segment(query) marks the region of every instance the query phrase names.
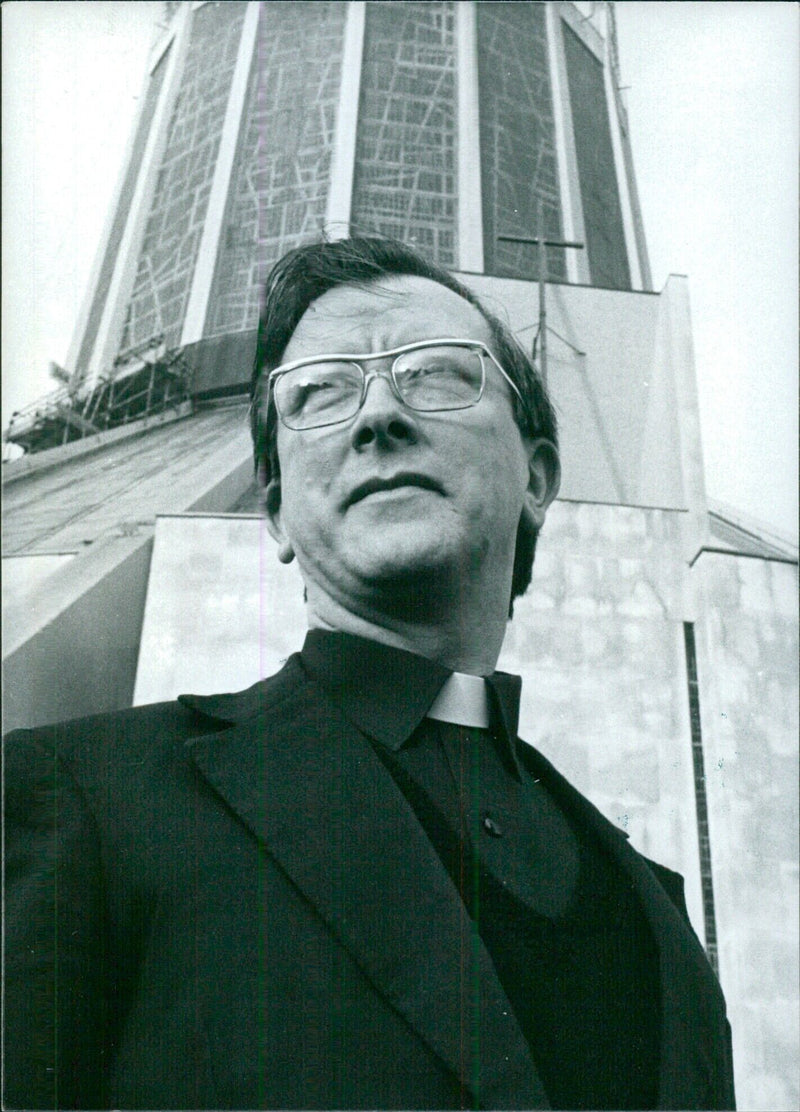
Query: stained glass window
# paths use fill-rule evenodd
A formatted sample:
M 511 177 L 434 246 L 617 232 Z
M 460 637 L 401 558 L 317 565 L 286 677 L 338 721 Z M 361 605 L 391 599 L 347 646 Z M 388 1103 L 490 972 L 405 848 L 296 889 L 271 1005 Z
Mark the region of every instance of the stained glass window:
M 181 85 L 173 110 L 164 151 L 139 258 L 139 264 L 123 334 L 122 347 L 123 352 L 161 334 L 170 348 L 179 342 L 210 192 L 246 5 L 245 0 L 208 3 L 194 11 Z
M 351 221 L 354 233 L 380 232 L 416 246 L 431 259 L 450 268 L 457 263 L 457 147 L 455 4 L 438 2 L 374 2 L 367 5 Z
M 486 274 L 533 279 L 539 275 L 536 247 L 500 242 L 498 235 L 537 236 L 537 203 L 542 200 L 545 235 L 552 239 L 563 238 L 551 86 L 548 61 L 545 5 L 537 3 L 501 3 L 487 1 L 476 4 L 480 111 L 480 143 L 484 236 L 484 267 Z M 548 277 L 564 281 L 566 273 L 563 249 L 547 249 Z
M 259 287 L 270 267 L 283 253 L 323 230 L 341 76 L 341 61 L 346 4 L 342 2 L 269 3 L 262 5 L 255 56 L 249 86 L 245 121 L 241 131 L 205 332 L 215 333 L 255 327 L 258 318 Z
M 105 304 L 126 222 L 129 214 L 137 176 L 141 168 L 141 162 L 166 71 L 171 45 L 160 58 L 150 77 L 136 129 L 132 149 L 111 228 L 80 348 L 76 361 L 76 370 L 85 373 L 88 368 Z
M 629 290 L 631 284 L 605 90 L 602 64 L 566 24 L 562 24 L 578 167 L 583 206 L 586 244 L 592 284 Z

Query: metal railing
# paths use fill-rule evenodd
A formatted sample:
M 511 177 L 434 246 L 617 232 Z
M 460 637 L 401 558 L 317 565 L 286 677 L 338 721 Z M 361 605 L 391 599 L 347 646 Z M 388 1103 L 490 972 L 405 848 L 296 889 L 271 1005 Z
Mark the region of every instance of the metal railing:
M 89 389 L 78 384 L 61 387 L 13 414 L 3 437 L 4 442 L 18 445 L 27 453 L 34 453 L 162 412 L 187 400 L 191 393 L 192 371 L 180 349 L 164 350 L 163 337 L 157 336 L 131 350 Z

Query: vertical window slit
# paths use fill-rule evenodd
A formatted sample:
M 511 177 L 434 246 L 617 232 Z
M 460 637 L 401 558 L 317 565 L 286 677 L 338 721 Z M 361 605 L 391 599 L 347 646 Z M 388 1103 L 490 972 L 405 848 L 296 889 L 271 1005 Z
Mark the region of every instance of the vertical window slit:
M 700 873 L 707 957 L 715 972 L 719 975 L 715 912 L 711 858 L 709 821 L 706 791 L 695 639 L 693 623 L 683 622 L 684 636 L 694 781 L 697 820 Z

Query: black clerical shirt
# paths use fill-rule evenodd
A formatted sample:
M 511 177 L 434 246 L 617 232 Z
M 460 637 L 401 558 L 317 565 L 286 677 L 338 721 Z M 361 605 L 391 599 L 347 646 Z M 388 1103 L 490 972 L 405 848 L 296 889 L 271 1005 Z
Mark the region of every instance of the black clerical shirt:
M 458 726 L 426 718 L 427 710 L 450 672 L 433 661 L 347 634 L 310 630 L 300 657 L 305 668 L 328 692 L 347 718 L 366 735 L 414 811 L 455 884 L 489 954 L 531 1050 L 553 1109 L 654 1109 L 658 1086 L 659 963 L 650 931 L 626 878 L 588 838 L 576 817 L 564 814 L 545 787 L 526 771 L 517 735 L 521 680 L 500 672 L 486 679 L 491 709 L 490 729 Z

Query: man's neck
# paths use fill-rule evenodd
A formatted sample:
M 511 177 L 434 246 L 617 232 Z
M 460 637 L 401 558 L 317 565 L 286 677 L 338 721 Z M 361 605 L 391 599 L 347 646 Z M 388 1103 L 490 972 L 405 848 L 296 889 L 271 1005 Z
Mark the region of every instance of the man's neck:
M 453 671 L 485 676 L 493 673 L 502 645 L 506 623 L 505 615 L 494 617 L 455 605 L 447 619 L 428 620 L 415 618 L 411 620 L 393 615 L 355 613 L 326 596 L 316 597 L 309 593 L 307 612 L 309 627 L 340 631 L 392 646 L 438 662 Z

